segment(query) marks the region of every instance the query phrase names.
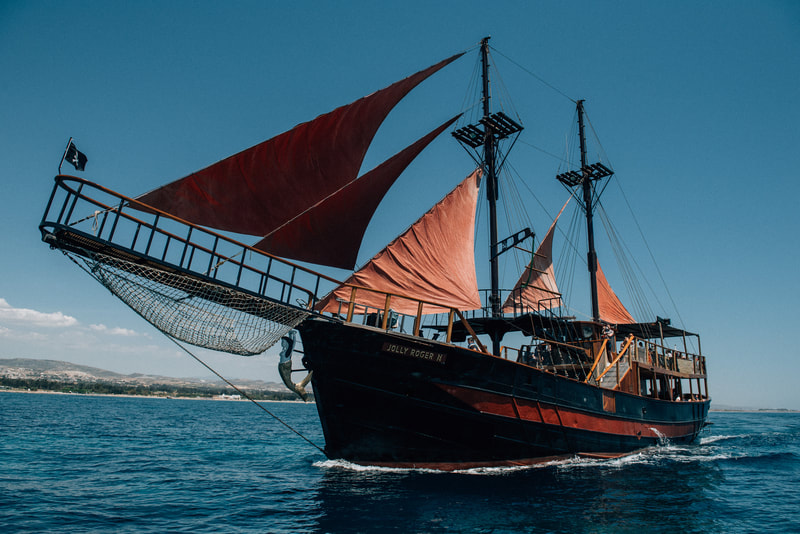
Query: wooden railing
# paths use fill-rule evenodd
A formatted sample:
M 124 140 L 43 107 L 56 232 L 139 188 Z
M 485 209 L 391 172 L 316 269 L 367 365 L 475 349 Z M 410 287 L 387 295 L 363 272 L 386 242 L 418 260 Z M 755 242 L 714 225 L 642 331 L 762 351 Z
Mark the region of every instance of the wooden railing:
M 390 322 L 393 313 L 392 302 L 402 300 L 406 306 L 409 302 L 416 306 L 416 314 L 396 314 L 405 317 L 413 317 L 413 325 L 410 334 L 419 338 L 423 327 L 422 320 L 426 307 L 436 314 L 446 314 L 447 318 L 444 327 L 446 334 L 446 342 L 451 344 L 455 319 L 457 318 L 466 331 L 473 339 L 481 352 L 489 354 L 487 347 L 482 343 L 464 315 L 459 309 L 447 306 L 431 301 L 420 299 L 397 293 L 385 292 L 361 286 L 346 284 L 350 289 L 349 299 L 337 299 L 340 310 L 345 310 L 344 320 L 348 322 L 354 322 L 355 316 L 362 316 L 362 322 L 366 322 L 370 317 L 378 317 L 381 329 L 388 330 L 394 327 Z M 359 302 L 358 296 L 359 292 L 374 295 L 379 295 L 384 305 L 380 308 Z
M 701 355 L 691 353 L 670 348 L 648 340 L 636 339 L 636 342 L 631 351 L 633 360 L 643 364 L 650 365 L 654 367 L 683 374 L 702 375 L 706 374 L 705 358 Z

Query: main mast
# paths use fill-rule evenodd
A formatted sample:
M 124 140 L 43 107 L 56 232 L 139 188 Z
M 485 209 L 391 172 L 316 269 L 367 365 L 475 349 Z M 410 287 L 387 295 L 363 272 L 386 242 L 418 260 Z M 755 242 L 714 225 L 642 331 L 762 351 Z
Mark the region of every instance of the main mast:
M 498 237 L 497 226 L 497 209 L 496 202 L 498 197 L 497 180 L 495 164 L 495 149 L 496 141 L 490 122 L 491 111 L 489 86 L 488 37 L 481 41 L 483 119 L 480 121 L 487 126 L 484 133 L 484 165 L 486 173 L 487 186 L 486 190 L 489 207 L 489 235 L 490 253 L 491 287 L 489 301 L 492 317 L 501 317 L 499 278 Z M 492 336 L 494 354 L 500 354 L 500 338 L 497 334 Z
M 497 158 L 499 141 L 519 134 L 523 127 L 502 112 L 491 113 L 489 63 L 489 36 L 481 40 L 481 89 L 482 115 L 477 124 L 467 125 L 453 132 L 453 136 L 469 150 L 475 151 L 473 156 L 483 169 L 487 185 L 486 189 L 489 206 L 489 241 L 491 284 L 488 306 L 491 313 L 491 318 L 500 322 L 502 318 L 502 311 L 499 281 L 499 256 L 523 239 L 532 235 L 529 229 L 518 233 L 500 242 L 498 240 L 497 208 L 498 192 L 498 171 Z M 492 340 L 492 350 L 495 355 L 500 355 L 502 335 L 502 329 L 490 324 L 486 329 Z

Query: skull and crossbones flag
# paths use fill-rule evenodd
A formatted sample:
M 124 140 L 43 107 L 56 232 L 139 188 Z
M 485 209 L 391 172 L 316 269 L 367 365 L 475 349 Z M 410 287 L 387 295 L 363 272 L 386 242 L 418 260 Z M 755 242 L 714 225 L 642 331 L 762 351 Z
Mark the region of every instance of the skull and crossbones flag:
M 83 171 L 88 160 L 85 154 L 84 154 L 77 149 L 74 143 L 70 140 L 67 147 L 64 157 L 64 161 L 68 162 L 74 166 L 76 170 Z

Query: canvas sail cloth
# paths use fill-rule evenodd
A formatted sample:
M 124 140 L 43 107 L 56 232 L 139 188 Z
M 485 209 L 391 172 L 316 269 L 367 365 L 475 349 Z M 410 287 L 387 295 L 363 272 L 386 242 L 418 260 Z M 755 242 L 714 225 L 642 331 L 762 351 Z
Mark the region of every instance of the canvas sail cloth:
M 355 302 L 361 314 L 365 306 L 382 311 L 386 303 L 386 293 L 403 295 L 462 310 L 473 310 L 481 307 L 475 270 L 474 249 L 474 228 L 480 178 L 483 172 L 477 169 L 407 230 L 315 306 L 315 310 L 336 313 L 345 313 L 352 294 L 352 285 L 373 290 L 357 289 Z M 393 297 L 390 304 L 391 309 L 403 314 L 417 315 L 419 301 Z M 441 313 L 447 308 L 425 304 L 423 313 Z
M 457 120 L 458 115 L 380 165 L 334 193 L 276 229 L 253 246 L 278 256 L 351 270 L 355 267 L 359 249 L 368 225 L 380 202 L 399 176 L 417 155 L 435 138 Z
M 263 237 L 272 233 L 355 180 L 367 150 L 378 128 L 393 107 L 419 83 L 460 56 L 458 54 L 370 95 L 295 127 L 291 130 L 229 157 L 206 168 L 140 196 L 137 200 L 190 222 L 220 230 Z M 322 258 L 317 250 L 310 259 L 308 253 L 315 250 L 314 244 L 303 241 L 287 246 L 288 240 L 281 240 L 280 256 L 328 265 L 353 267 L 356 256 L 344 258 L 339 254 L 332 258 Z M 272 253 L 273 241 L 265 240 L 259 243 L 261 249 Z M 393 171 L 401 166 L 393 165 Z
M 621 302 L 610 286 L 598 261 L 597 270 L 597 282 L 598 304 L 600 319 L 611 324 L 627 324 L 636 322 Z
M 526 309 L 537 311 L 559 306 L 561 294 L 558 290 L 555 278 L 552 256 L 552 245 L 554 231 L 559 218 L 569 202 L 569 198 L 555 218 L 542 241 L 505 302 L 502 311 L 506 313 L 519 312 Z

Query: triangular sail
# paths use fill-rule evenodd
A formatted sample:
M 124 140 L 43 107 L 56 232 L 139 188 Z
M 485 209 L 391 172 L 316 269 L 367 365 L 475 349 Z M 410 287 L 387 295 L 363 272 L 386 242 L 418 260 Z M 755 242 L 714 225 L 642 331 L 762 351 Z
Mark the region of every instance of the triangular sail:
M 227 231 L 258 236 L 265 236 L 356 178 L 367 150 L 378 128 L 389 112 L 408 92 L 425 79 L 457 58 L 458 54 L 368 96 L 323 115 L 181 179 L 138 197 L 141 202 L 193 223 Z
M 355 302 L 360 308 L 365 306 L 382 311 L 386 304 L 386 293 L 403 295 L 463 310 L 477 309 L 481 307 L 475 270 L 474 249 L 474 231 L 479 179 L 482 173 L 478 168 L 450 193 L 338 288 L 318 303 L 316 310 L 337 313 L 347 309 L 346 303 L 350 301 L 353 286 L 366 289 L 357 289 Z M 402 314 L 417 314 L 418 301 L 392 297 L 390 308 Z M 439 313 L 445 308 L 425 305 L 423 313 Z
M 354 269 L 359 248 L 367 226 L 378 205 L 388 190 L 413 159 L 436 137 L 453 123 L 459 117 L 455 117 L 377 167 L 288 222 L 253 246 L 281 257 L 347 269 Z
M 600 319 L 606 322 L 614 324 L 627 324 L 636 322 L 621 302 L 610 286 L 598 262 L 597 269 L 597 282 L 598 304 Z
M 558 220 L 569 202 L 569 198 L 555 218 L 532 258 L 503 305 L 503 313 L 519 312 L 524 310 L 537 311 L 558 307 L 560 303 L 560 294 L 557 287 L 553 266 L 552 251 L 553 234 Z

